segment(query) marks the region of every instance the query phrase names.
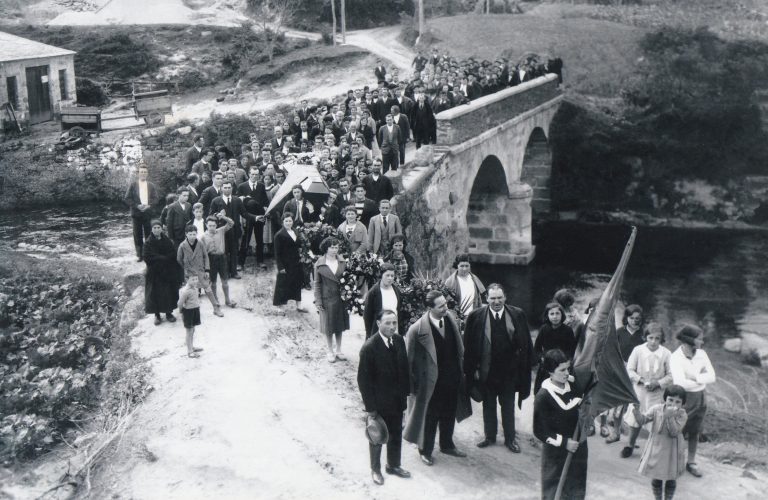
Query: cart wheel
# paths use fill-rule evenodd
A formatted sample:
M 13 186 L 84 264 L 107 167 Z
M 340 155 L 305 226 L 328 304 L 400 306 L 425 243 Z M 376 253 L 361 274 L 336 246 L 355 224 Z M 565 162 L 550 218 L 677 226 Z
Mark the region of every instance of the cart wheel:
M 86 136 L 86 132 L 82 127 L 76 126 L 71 128 L 68 131 L 70 138 L 81 138 Z
M 165 118 L 163 114 L 157 111 L 153 111 L 148 114 L 145 118 L 145 122 L 146 122 L 148 126 L 159 125 L 164 124 Z

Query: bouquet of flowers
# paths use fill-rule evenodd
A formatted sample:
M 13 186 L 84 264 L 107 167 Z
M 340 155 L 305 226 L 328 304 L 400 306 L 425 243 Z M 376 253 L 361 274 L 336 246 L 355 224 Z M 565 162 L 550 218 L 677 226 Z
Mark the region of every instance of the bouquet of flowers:
M 363 253 L 352 253 L 346 262 L 345 270 L 340 280 L 342 288 L 342 299 L 345 304 L 347 311 L 356 313 L 362 316 L 364 307 L 363 286 L 365 284 L 371 285 L 379 279 L 381 274 L 381 265 L 383 262 L 377 255 L 369 252 Z
M 339 254 L 348 254 L 350 249 L 349 242 L 337 229 L 330 225 L 318 223 L 307 223 L 302 226 L 294 228 L 300 241 L 300 261 L 310 272 L 319 256 L 319 248 L 321 241 L 327 237 L 335 237 L 340 243 L 340 247 Z
M 454 292 L 445 286 L 442 280 L 431 275 L 418 273 L 409 281 L 404 280 L 396 282 L 401 291 L 401 297 L 400 314 L 402 314 L 405 324 L 409 326 L 417 321 L 428 309 L 425 303 L 427 293 L 433 290 L 440 291 L 445 297 L 447 301 L 449 309 L 453 311 L 459 323 L 459 328 L 463 330 L 464 316 L 461 311 L 460 305 Z

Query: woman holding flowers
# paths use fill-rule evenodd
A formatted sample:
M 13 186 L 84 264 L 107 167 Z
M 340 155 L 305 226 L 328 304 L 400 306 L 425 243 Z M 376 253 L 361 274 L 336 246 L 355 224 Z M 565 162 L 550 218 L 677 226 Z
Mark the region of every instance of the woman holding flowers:
M 378 326 L 376 320 L 378 313 L 383 310 L 387 310 L 395 312 L 398 317 L 398 333 L 403 334 L 402 314 L 400 314 L 401 296 L 401 292 L 395 283 L 395 269 L 394 265 L 387 263 L 381 264 L 381 279 L 371 287 L 366 296 L 363 316 L 366 334 L 367 339 L 378 332 Z
M 342 332 L 349 329 L 349 316 L 341 297 L 341 278 L 344 273 L 345 261 L 339 257 L 340 242 L 336 238 L 327 237 L 320 244 L 320 250 L 323 255 L 319 257 L 314 267 L 314 301 L 320 317 L 319 325 L 320 331 L 326 335 L 328 351 L 327 360 L 332 363 L 336 361 L 346 359 L 341 353 Z M 336 351 L 333 347 L 333 336 L 336 340 Z

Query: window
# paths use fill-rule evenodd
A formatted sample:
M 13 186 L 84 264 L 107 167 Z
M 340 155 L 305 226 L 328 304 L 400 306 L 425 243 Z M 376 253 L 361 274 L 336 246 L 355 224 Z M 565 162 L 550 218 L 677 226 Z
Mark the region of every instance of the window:
M 68 100 L 67 75 L 66 69 L 62 69 L 58 71 L 59 80 L 59 84 L 61 100 Z
M 17 80 L 16 76 L 11 76 L 6 78 L 7 96 L 8 102 L 12 105 L 14 109 L 18 109 L 19 105 L 18 92 Z

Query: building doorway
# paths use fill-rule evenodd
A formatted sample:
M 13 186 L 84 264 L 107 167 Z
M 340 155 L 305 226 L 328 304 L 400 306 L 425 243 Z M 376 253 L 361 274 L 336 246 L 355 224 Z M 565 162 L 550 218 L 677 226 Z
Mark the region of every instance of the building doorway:
M 29 107 L 29 120 L 30 124 L 34 124 L 48 121 L 53 119 L 53 110 L 51 104 L 49 76 L 49 66 L 26 67 L 27 92 Z

